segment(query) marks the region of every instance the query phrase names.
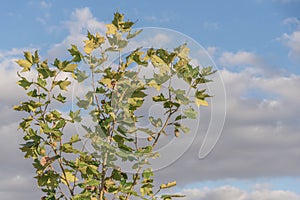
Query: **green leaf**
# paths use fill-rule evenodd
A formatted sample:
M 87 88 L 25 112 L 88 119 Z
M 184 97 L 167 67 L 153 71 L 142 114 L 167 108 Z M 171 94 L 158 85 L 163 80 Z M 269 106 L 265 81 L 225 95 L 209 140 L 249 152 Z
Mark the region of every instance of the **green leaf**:
M 69 115 L 74 122 L 81 122 L 82 119 L 80 115 L 80 110 L 78 110 L 74 112 L 72 111 L 70 111 Z
M 162 93 L 158 96 L 153 96 L 152 98 L 154 102 L 161 102 L 169 100 L 167 99 L 166 99 Z
M 199 91 L 198 89 L 195 93 L 195 98 L 204 100 L 205 98 L 210 97 L 212 97 L 204 92 L 207 90 L 204 89 Z
M 25 77 L 21 77 L 21 78 L 22 79 L 17 82 L 18 84 L 19 85 L 25 89 L 26 91 L 32 84 L 32 82 L 29 82 Z
M 156 67 L 160 69 L 160 74 L 164 74 L 170 72 L 170 68 L 161 58 L 156 55 L 153 55 L 149 58 L 151 58 L 151 63 L 152 63 L 154 67 Z
M 83 56 L 78 49 L 77 46 L 73 45 L 71 45 L 72 47 L 73 48 L 69 49 L 68 50 L 73 57 L 72 61 L 75 62 L 80 62 L 82 60 Z
M 153 176 L 154 176 L 154 174 L 151 168 L 147 168 L 149 169 L 145 169 L 142 174 L 142 177 L 146 179 L 148 179 Z
M 178 198 L 187 197 L 184 195 L 177 194 L 174 194 L 170 195 L 161 195 L 161 199 L 166 200 L 171 200 L 173 197 Z
M 151 116 L 150 115 L 149 120 L 153 126 L 158 127 L 162 127 L 162 122 L 161 118 L 155 119 L 153 119 L 155 118 Z
M 24 56 L 28 62 L 31 62 L 29 63 L 33 64 L 33 57 L 31 53 L 29 52 L 24 52 Z
M 97 33 L 96 34 L 95 36 L 88 32 L 88 40 L 86 40 L 84 41 L 85 45 L 84 48 L 84 52 L 87 54 L 91 54 L 91 52 L 97 48 L 102 44 L 105 42 L 105 38 L 99 35 L 101 34 Z
M 59 84 L 60 89 L 67 91 L 67 86 L 68 86 L 72 83 L 69 81 L 67 81 L 67 79 L 63 81 L 58 81 L 58 86 Z
M 38 82 L 37 83 L 40 87 L 45 88 L 46 84 L 47 86 L 47 81 L 43 79 L 38 77 L 37 80 Z
M 189 133 L 190 132 L 190 128 L 187 127 L 183 125 L 180 125 L 179 128 L 180 129 L 185 133 Z
M 135 107 L 139 107 L 142 106 L 144 99 L 143 98 L 135 97 L 133 98 L 128 98 L 128 104 L 129 104 Z
M 175 119 L 175 121 L 181 120 L 182 119 L 186 119 L 187 117 L 183 115 L 178 115 Z
M 178 56 L 179 57 L 183 59 L 189 60 L 189 53 L 190 49 L 187 47 L 187 43 L 184 43 L 184 44 L 174 49 L 175 53 L 176 52 Z
M 197 117 L 198 112 L 196 111 L 191 107 L 187 109 L 184 111 L 184 113 L 187 117 L 192 119 L 196 119 Z
M 90 104 L 91 103 L 87 100 L 84 100 L 78 99 L 78 102 L 76 104 L 79 108 L 83 108 L 83 109 L 87 110 Z
M 141 195 L 143 196 L 148 195 L 152 195 L 153 194 L 153 190 L 152 190 L 154 186 L 152 184 L 148 183 L 148 184 L 141 185 L 143 186 L 140 188 Z
M 66 98 L 67 97 L 63 96 L 62 95 L 60 92 L 57 97 L 52 96 L 55 97 L 53 98 L 62 103 L 65 103 L 66 101 L 65 102 Z
M 144 91 L 139 90 L 135 90 L 131 96 L 133 98 L 143 98 L 147 96 L 148 95 L 143 92 Z
M 33 97 L 35 98 L 39 96 L 37 93 L 37 90 L 36 89 L 29 91 L 27 94 L 28 96 Z
M 128 41 L 124 40 L 119 40 L 117 43 L 118 49 L 122 49 L 126 47 L 128 43 Z
M 37 68 L 37 70 L 39 74 L 44 79 L 48 78 L 49 76 L 52 77 L 56 75 L 56 71 L 51 71 L 48 66 L 43 66 L 45 67 L 41 67 Z M 42 62 L 41 66 L 45 65 L 47 64 L 43 64 Z
M 68 142 L 72 144 L 73 143 L 75 143 L 81 141 L 81 139 L 80 139 L 78 134 L 74 134 L 76 135 L 72 135 L 70 141 Z
M 40 61 L 39 54 L 38 56 L 38 52 L 37 49 L 34 53 L 34 56 L 32 56 L 33 62 L 35 64 L 39 63 Z
M 129 32 L 126 38 L 129 39 L 130 39 L 135 37 L 143 31 L 141 28 L 140 30 L 138 30 L 133 33 Z
M 201 71 L 201 75 L 204 76 L 208 76 L 216 72 L 216 70 L 212 71 L 212 66 L 207 66 L 209 67 L 204 67 Z
M 80 84 L 82 82 L 89 77 L 86 73 L 87 72 L 83 71 L 77 69 L 75 73 L 76 77 L 76 79 Z
M 160 85 L 154 80 L 152 80 L 148 82 L 147 85 L 154 88 L 158 91 L 161 89 L 162 85 Z

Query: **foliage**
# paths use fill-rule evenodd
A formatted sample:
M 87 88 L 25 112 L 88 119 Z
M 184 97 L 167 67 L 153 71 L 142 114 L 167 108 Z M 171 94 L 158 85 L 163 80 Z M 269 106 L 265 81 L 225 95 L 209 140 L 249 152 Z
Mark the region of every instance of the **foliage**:
M 42 60 L 36 50 L 34 53 L 24 52 L 24 58 L 17 61 L 22 70 L 17 74 L 20 78 L 18 84 L 27 91 L 28 99 L 13 108 L 28 114 L 22 120 L 19 127 L 24 133 L 24 143 L 20 149 L 25 153 L 25 158 L 32 158 L 38 185 L 46 195 L 41 198 L 45 200 L 66 199 L 79 200 L 114 199 L 127 200 L 132 198 L 149 199 L 162 199 L 166 200 L 183 195 L 172 195 L 160 194 L 160 192 L 176 185 L 175 181 L 155 187 L 153 178 L 154 174 L 149 165 L 150 159 L 154 159 L 159 155 L 154 150 L 162 134 L 167 134 L 172 130 L 177 138 L 180 132 L 188 133 L 190 129 L 182 124 L 185 118 L 195 119 L 199 113 L 190 105 L 204 106 L 208 105 L 206 98 L 210 97 L 204 89 L 200 90 L 198 86 L 210 81 L 206 77 L 214 73 L 211 67 L 202 68 L 195 67 L 190 63 L 189 50 L 186 43 L 172 51 L 151 48 L 146 50 L 139 48 L 131 51 L 124 59 L 121 55 L 122 51 L 128 44 L 131 39 L 138 35 L 142 30 L 132 32 L 133 21 L 124 21 L 124 16 L 119 13 L 115 13 L 112 23 L 107 25 L 107 30 L 105 36 L 88 32 L 82 52 L 73 44 L 69 50 L 72 59 L 62 61 L 56 58 L 53 64 L 49 65 L 47 60 Z M 68 98 L 71 84 L 77 81 L 81 85 L 91 84 L 83 97 L 77 97 L 78 110 L 63 111 L 59 109 L 63 104 L 65 110 L 70 107 Z M 137 111 L 143 107 L 146 98 L 151 95 L 151 104 L 160 104 L 164 109 L 165 115 L 160 117 L 148 116 L 139 116 Z M 145 68 L 153 65 L 155 70 L 151 78 L 142 78 L 134 66 Z M 84 131 L 79 134 L 69 134 L 68 129 L 76 123 L 81 123 Z M 172 81 L 182 80 L 189 85 L 189 89 L 183 90 L 173 87 Z M 116 67 L 108 64 L 108 57 L 114 54 L 120 57 Z M 82 123 L 82 118 L 89 117 L 81 113 L 88 112 L 94 123 L 89 126 Z M 146 120 L 151 124 L 151 128 L 138 128 L 137 123 L 141 120 Z M 122 162 L 129 162 L 134 173 L 132 174 L 122 168 Z M 141 133 L 148 135 L 146 140 L 139 142 Z M 79 64 L 88 66 L 88 71 L 79 68 Z M 167 92 L 162 92 L 161 87 L 167 84 Z M 93 150 L 87 151 L 88 144 Z M 182 113 L 178 111 L 186 106 Z

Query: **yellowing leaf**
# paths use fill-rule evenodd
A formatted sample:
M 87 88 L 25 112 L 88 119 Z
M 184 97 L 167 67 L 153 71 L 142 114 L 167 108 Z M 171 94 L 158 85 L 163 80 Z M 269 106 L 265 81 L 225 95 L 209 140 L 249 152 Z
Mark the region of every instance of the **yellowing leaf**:
M 105 85 L 107 85 L 107 87 L 112 88 L 112 83 L 111 85 L 112 80 L 108 78 L 102 78 L 99 82 Z
M 17 61 L 16 61 L 19 66 L 24 68 L 23 69 L 21 72 L 31 71 L 30 70 L 30 69 L 32 65 L 28 60 L 21 59 Z
M 178 56 L 181 58 L 189 60 L 189 54 L 190 50 L 187 46 L 187 43 L 184 43 L 184 44 L 176 48 L 175 47 L 175 52 L 177 52 Z
M 67 171 L 63 174 L 62 175 L 61 179 L 62 183 L 65 183 L 63 184 L 68 185 L 67 182 L 73 182 L 79 180 L 70 172 Z
M 84 50 L 86 54 L 90 54 L 94 49 L 94 46 L 93 41 L 89 40 L 85 40 L 84 43 L 85 43 Z
M 155 68 L 156 67 L 160 69 L 160 73 L 162 74 L 166 73 L 170 71 L 170 67 L 159 57 L 155 55 L 152 55 L 151 57 L 151 61 Z
M 107 29 L 106 34 L 108 35 L 112 34 L 116 34 L 117 30 L 116 26 L 112 24 L 106 24 Z
M 198 115 L 197 111 L 196 111 L 192 108 L 191 107 L 189 108 L 185 110 L 184 109 L 184 113 L 188 118 L 195 119 L 197 118 L 197 113 Z
M 98 33 L 96 33 L 95 40 L 97 42 L 94 42 L 98 45 L 103 44 L 105 42 L 105 38 Z
M 72 83 L 70 81 L 64 80 L 66 81 L 62 81 L 59 83 L 59 87 L 63 90 L 67 91 L 67 86 L 68 86 Z
M 150 87 L 154 87 L 158 92 L 161 88 L 161 85 L 158 85 L 156 81 L 155 80 L 151 80 L 148 84 Z
M 74 72 L 74 71 L 77 67 L 79 65 L 72 63 L 70 64 L 68 64 L 63 70 L 63 71 L 68 72 Z
M 29 52 L 24 52 L 24 55 L 27 61 L 30 61 L 28 62 L 33 63 L 32 56 L 33 55 Z
M 197 99 L 196 97 L 195 102 L 195 103 L 198 107 L 201 106 L 208 106 L 209 105 L 207 101 L 205 100 Z
M 171 187 L 176 186 L 176 181 L 172 181 L 174 182 L 170 182 L 166 184 L 163 184 L 159 187 L 162 189 L 170 188 Z

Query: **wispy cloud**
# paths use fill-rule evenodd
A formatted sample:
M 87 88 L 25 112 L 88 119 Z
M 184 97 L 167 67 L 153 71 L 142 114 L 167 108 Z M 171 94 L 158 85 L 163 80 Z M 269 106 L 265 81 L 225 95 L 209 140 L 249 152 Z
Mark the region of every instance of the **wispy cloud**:
M 264 64 L 263 59 L 254 53 L 246 51 L 239 51 L 234 53 L 232 52 L 223 52 L 218 60 L 218 63 L 223 66 L 232 67 L 238 67 L 253 66 L 260 67 Z
M 50 2 L 45 1 L 41 1 L 39 2 L 40 8 L 44 9 L 48 9 L 52 7 L 52 3 Z
M 283 20 L 284 25 L 285 24 L 290 25 L 296 25 L 297 27 L 300 26 L 300 22 L 298 18 L 294 17 L 290 17 Z
M 150 21 L 156 23 L 160 23 L 169 22 L 170 20 L 170 18 L 168 17 L 158 17 L 153 15 L 151 16 L 146 16 L 144 19 L 148 21 Z
M 203 28 L 207 30 L 210 30 L 215 31 L 220 29 L 220 27 L 218 23 L 216 22 L 209 21 L 205 21 L 203 24 Z
M 74 12 L 72 12 L 71 19 L 67 21 L 66 21 L 62 24 L 61 28 L 67 28 L 69 33 L 68 34 L 63 41 L 54 45 L 50 51 L 49 49 L 48 56 L 53 59 L 60 56 L 65 54 L 66 52 L 65 50 L 70 47 L 71 44 L 79 45 L 79 46 L 83 45 L 81 43 L 85 37 L 87 31 L 104 33 L 106 29 L 104 22 L 100 22 L 94 17 L 89 8 L 85 7 L 83 8 L 77 9 L 76 8 Z

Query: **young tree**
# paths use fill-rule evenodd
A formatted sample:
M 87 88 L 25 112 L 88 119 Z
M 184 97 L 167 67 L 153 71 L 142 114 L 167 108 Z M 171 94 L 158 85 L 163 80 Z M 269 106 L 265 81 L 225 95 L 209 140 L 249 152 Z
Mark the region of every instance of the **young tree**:
M 193 66 L 190 61 L 189 50 L 185 43 L 171 51 L 161 48 L 135 49 L 126 55 L 122 55 L 122 51 L 128 44 L 130 40 L 139 34 L 142 30 L 132 31 L 133 22 L 124 20 L 124 16 L 119 13 L 115 13 L 112 23 L 107 25 L 107 30 L 105 36 L 88 33 L 82 53 L 74 44 L 68 50 L 71 55 L 71 59 L 62 61 L 57 58 L 51 66 L 46 60 L 41 60 L 38 51 L 24 53 L 24 58 L 17 61 L 22 70 L 17 74 L 20 78 L 18 84 L 27 91 L 28 99 L 13 109 L 24 112 L 28 115 L 23 118 L 19 126 L 25 134 L 23 138 L 25 142 L 20 149 L 25 153 L 25 158 L 32 158 L 38 185 L 46 195 L 41 198 L 47 200 L 62 199 L 83 200 L 81 199 L 94 200 L 115 199 L 126 200 L 135 198 L 144 199 L 171 199 L 183 195 L 161 194 L 162 191 L 176 185 L 176 181 L 155 186 L 153 178 L 154 174 L 150 166 L 150 160 L 159 156 L 155 149 L 163 134 L 173 133 L 177 138 L 180 132 L 189 133 L 189 128 L 184 125 L 184 119 L 195 119 L 198 113 L 191 105 L 208 106 L 206 98 L 210 97 L 200 85 L 209 82 L 207 77 L 213 73 L 212 67 L 201 68 Z M 164 116 L 143 116 L 139 114 L 147 97 L 150 97 L 151 103 L 161 105 L 164 110 Z M 71 108 L 69 98 L 69 86 L 76 81 L 86 88 L 84 97 L 77 97 L 77 104 L 78 110 Z M 72 134 L 68 132 L 69 127 L 80 122 L 83 128 L 79 134 Z M 188 89 L 184 90 L 176 88 L 173 83 L 181 79 L 188 85 Z M 142 77 L 140 69 L 153 68 L 151 77 Z M 108 57 L 117 54 L 118 59 L 117 63 L 108 63 Z M 147 128 L 138 126 L 139 121 L 148 121 L 151 125 Z M 83 124 L 81 119 L 91 117 L 92 125 Z M 123 166 L 124 161 L 131 165 L 131 172 L 126 171 Z M 84 71 L 84 66 L 88 66 L 88 71 Z M 166 91 L 162 91 L 162 86 L 166 86 Z M 64 108 L 59 110 L 61 106 L 57 103 L 63 104 Z

